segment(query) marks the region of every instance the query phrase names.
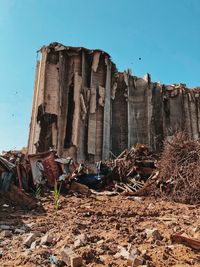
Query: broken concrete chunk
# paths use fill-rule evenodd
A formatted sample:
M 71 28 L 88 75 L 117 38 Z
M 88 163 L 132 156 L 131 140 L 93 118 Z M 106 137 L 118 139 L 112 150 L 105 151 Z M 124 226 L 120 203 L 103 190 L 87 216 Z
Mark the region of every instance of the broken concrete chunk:
M 126 259 L 128 259 L 130 255 L 130 252 L 124 247 L 119 246 L 119 248 L 118 246 L 119 252 L 117 252 L 114 256 L 114 258 L 118 258 L 122 257 Z
M 7 208 L 10 206 L 6 204 L 3 204 L 2 207 Z
M 135 267 L 143 265 L 145 262 L 145 261 L 142 257 L 138 256 L 134 256 L 136 257 L 130 257 L 127 261 L 127 265 L 133 267 Z
M 37 241 L 36 241 L 32 242 L 32 243 L 30 247 L 31 251 L 32 250 L 36 249 Z
M 36 237 L 37 236 L 33 233 L 30 233 L 27 237 L 23 243 L 24 246 L 29 247 L 30 247 L 33 242 L 35 241 Z
M 145 232 L 147 236 L 147 238 L 154 238 L 152 239 L 156 241 L 157 240 L 162 240 L 163 238 L 159 231 L 155 228 L 156 229 L 146 229 Z
M 141 254 L 141 251 L 136 248 L 131 248 L 130 251 L 130 255 L 133 257 L 137 256 Z
M 14 233 L 19 234 L 24 234 L 25 232 L 25 230 L 18 228 L 14 230 Z
M 5 230 L 1 232 L 1 236 L 5 238 L 5 237 L 9 237 L 12 236 L 12 231 L 9 230 Z
M 27 224 L 24 224 L 24 228 L 32 229 L 32 228 L 35 223 L 31 223 Z
M 68 266 L 75 267 L 81 267 L 82 265 L 82 258 L 73 251 L 72 248 L 65 248 L 65 249 L 61 251 L 61 255 L 62 259 Z
M 10 230 L 11 228 L 11 226 L 7 225 L 0 225 L 0 228 L 3 230 Z
M 85 234 L 81 234 L 77 236 L 74 242 L 74 248 L 80 247 L 85 245 L 86 243 L 86 235 Z
M 48 233 L 44 235 L 41 239 L 40 245 L 48 245 L 52 243 L 53 239 Z

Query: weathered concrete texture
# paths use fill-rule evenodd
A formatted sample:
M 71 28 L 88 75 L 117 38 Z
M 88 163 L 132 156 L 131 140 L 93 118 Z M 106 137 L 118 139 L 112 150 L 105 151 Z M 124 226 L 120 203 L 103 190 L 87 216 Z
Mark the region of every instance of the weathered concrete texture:
M 151 82 L 150 75 L 146 75 L 142 78 L 132 76 L 129 70 L 122 73 L 118 72 L 109 55 L 101 50 L 89 50 L 84 48 L 68 47 L 55 42 L 41 49 L 41 58 L 36 67 L 36 77 L 35 81 L 32 112 L 28 145 L 28 154 L 47 151 L 51 147 L 57 150 L 60 156 L 71 156 L 81 161 L 87 160 L 93 162 L 102 159 L 108 159 L 112 154 L 118 155 L 126 148 L 139 143 L 148 144 L 152 149 L 157 151 L 161 149 L 164 138 L 169 138 L 177 131 L 187 131 L 192 138 L 199 138 L 200 132 L 200 88 L 188 89 L 183 84 L 173 85 L 166 85 Z

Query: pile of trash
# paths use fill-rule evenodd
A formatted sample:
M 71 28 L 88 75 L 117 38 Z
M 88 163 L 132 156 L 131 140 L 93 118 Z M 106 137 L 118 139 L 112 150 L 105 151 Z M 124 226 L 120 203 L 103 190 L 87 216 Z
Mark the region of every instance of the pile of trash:
M 178 133 L 174 135 L 171 141 L 165 141 L 164 148 L 160 161 L 158 162 L 159 176 L 159 188 L 163 196 L 167 196 L 171 200 L 178 202 L 190 204 L 200 204 L 200 140 L 191 140 L 186 133 Z

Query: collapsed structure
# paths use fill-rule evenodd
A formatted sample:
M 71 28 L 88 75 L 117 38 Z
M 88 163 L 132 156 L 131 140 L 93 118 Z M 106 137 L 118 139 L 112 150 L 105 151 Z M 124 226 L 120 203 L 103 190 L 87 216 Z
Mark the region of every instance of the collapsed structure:
M 138 143 L 147 144 L 155 151 L 159 151 L 165 138 L 170 137 L 177 131 L 186 131 L 192 138 L 197 139 L 200 135 L 200 88 L 189 89 L 183 84 L 166 85 L 156 82 L 152 82 L 149 74 L 139 78 L 131 75 L 130 71 L 118 72 L 110 57 L 106 52 L 99 50 L 90 50 L 80 47 L 71 47 L 56 43 L 40 48 L 41 58 L 37 63 L 32 112 L 28 145 L 28 154 L 47 151 L 51 148 L 56 149 L 59 156 L 69 156 L 76 158 L 79 162 L 84 161 L 94 162 L 103 159 L 107 159 L 112 155 L 118 155 L 125 149 Z

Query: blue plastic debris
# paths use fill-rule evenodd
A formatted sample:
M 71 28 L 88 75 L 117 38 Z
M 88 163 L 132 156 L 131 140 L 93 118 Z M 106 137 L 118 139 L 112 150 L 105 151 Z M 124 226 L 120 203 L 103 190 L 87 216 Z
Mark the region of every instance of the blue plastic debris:
M 57 267 L 61 266 L 60 262 L 58 261 L 54 255 L 50 255 L 49 259 L 52 265 L 53 265 Z

